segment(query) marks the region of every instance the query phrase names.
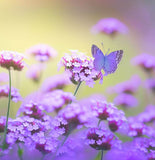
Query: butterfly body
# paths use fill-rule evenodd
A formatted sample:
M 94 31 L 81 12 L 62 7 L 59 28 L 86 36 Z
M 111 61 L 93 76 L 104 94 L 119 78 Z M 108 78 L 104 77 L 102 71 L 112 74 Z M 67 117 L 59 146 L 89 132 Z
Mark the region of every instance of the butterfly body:
M 117 68 L 117 66 L 119 63 L 123 55 L 123 50 L 119 50 L 112 52 L 108 55 L 106 54 L 105 56 L 103 53 L 96 45 L 92 45 L 92 54 L 94 58 L 94 68 L 99 71 L 101 71 L 101 69 L 103 69 L 105 73 L 105 77 L 107 75 L 115 72 Z

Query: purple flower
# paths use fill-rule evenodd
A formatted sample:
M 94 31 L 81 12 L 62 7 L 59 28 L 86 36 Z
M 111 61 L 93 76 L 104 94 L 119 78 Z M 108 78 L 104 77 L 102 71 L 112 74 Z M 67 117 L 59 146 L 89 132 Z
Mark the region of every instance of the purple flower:
M 154 94 L 155 92 L 155 78 L 149 78 L 151 79 L 147 79 L 145 83 L 145 86 L 150 89 L 151 89 Z
M 101 120 L 107 120 L 108 122 L 108 123 L 110 130 L 114 132 L 123 127 L 127 120 L 126 119 L 125 115 L 123 111 L 117 109 L 114 105 L 115 104 L 109 103 L 105 102 L 107 101 L 99 100 L 94 100 L 93 102 L 92 100 L 91 106 L 93 113 L 93 115 L 100 119 Z
M 80 52 L 76 52 L 76 53 L 72 51 L 72 55 L 70 55 L 66 54 L 60 61 L 59 66 L 64 66 L 66 71 L 68 72 L 70 79 L 74 84 L 78 84 L 80 82 L 85 81 L 86 83 L 89 87 L 93 87 L 94 81 L 99 80 L 97 79 L 102 79 L 103 76 L 101 72 L 95 70 L 94 67 L 93 62 L 93 58 L 86 56 L 82 53 L 78 54 Z
M 134 94 L 138 89 L 141 83 L 141 81 L 139 77 L 140 76 L 134 75 L 130 80 L 120 83 L 113 87 L 109 88 L 109 92 L 112 93 L 120 93 L 118 94 L 123 93 Z
M 128 29 L 127 28 L 124 24 L 117 19 L 115 18 L 106 18 L 99 20 L 92 28 L 92 32 L 95 33 L 103 33 L 109 35 L 115 35 L 117 33 L 123 33 L 123 34 L 127 32 Z
M 113 114 L 115 113 L 113 112 L 117 112 L 117 108 L 111 103 L 107 103 L 106 101 L 98 100 L 93 100 L 91 104 L 91 106 L 94 116 L 95 116 L 101 120 L 107 120 L 107 118 L 111 116 Z
M 132 107 L 136 107 L 138 104 L 138 103 L 137 99 L 133 96 L 129 94 L 123 93 L 121 94 L 116 97 L 115 96 L 114 103 L 118 106 L 128 107 L 126 108 L 130 107 L 128 108 Z
M 15 143 L 22 142 L 29 146 L 33 148 L 35 148 L 35 143 L 39 136 L 43 135 L 41 134 L 45 135 L 47 131 L 48 131 L 53 128 L 52 127 L 50 121 L 52 120 L 47 116 L 48 117 L 44 117 L 44 121 L 36 120 L 38 119 L 31 118 L 27 116 L 22 117 L 18 118 L 17 118 L 9 122 L 8 128 L 7 139 L 7 143 L 11 145 Z
M 140 66 L 144 71 L 151 72 L 155 69 L 155 62 L 154 64 L 155 60 L 155 56 L 154 56 L 144 53 L 141 54 L 132 59 L 132 63 L 135 65 Z
M 28 70 L 27 73 L 27 77 L 31 79 L 35 82 L 38 82 L 40 79 L 42 73 L 45 68 L 45 66 L 38 64 L 34 64 L 36 65 L 32 65 Z
M 15 102 L 17 102 L 21 100 L 22 99 L 17 89 L 12 87 L 11 88 L 11 100 Z M 5 85 L 4 86 L 0 86 L 0 97 L 8 97 L 9 93 L 9 86 Z
M 17 116 L 18 115 L 21 113 L 23 113 L 24 116 L 28 116 L 36 119 L 42 120 L 45 115 L 44 111 L 43 113 L 44 107 L 43 106 L 38 104 L 38 103 L 31 101 L 29 103 L 21 105 L 21 106 L 18 111 L 18 112 Z
M 148 153 L 148 157 L 147 155 L 148 160 L 155 160 L 155 151 L 150 151 L 152 152 Z
M 89 119 L 90 119 L 90 115 L 87 111 L 87 110 L 86 106 L 85 106 L 75 103 L 72 102 L 71 104 L 67 105 L 64 109 L 60 111 L 58 115 L 59 119 L 59 122 L 57 126 L 59 128 L 64 128 L 65 130 L 65 135 L 67 135 L 71 133 L 72 131 L 78 127 L 80 127 L 88 123 Z
M 93 148 L 97 150 L 109 150 L 113 147 L 118 147 L 118 148 L 122 147 L 120 145 L 121 141 L 111 132 L 105 129 L 94 128 L 90 128 L 87 133 L 87 143 Z
M 0 133 L 4 132 L 6 120 L 6 117 L 1 117 L 0 120 Z
M 42 62 L 47 61 L 51 58 L 55 57 L 57 54 L 57 53 L 53 48 L 48 45 L 44 44 L 39 44 L 37 45 L 36 45 L 28 49 L 26 52 L 27 53 L 32 55 L 35 56 L 36 60 Z
M 109 127 L 112 132 L 115 132 L 119 129 L 123 129 L 121 128 L 126 129 L 127 127 L 127 123 L 126 125 L 127 121 L 127 120 L 125 116 L 123 111 L 119 110 L 121 111 L 118 110 L 117 112 L 113 112 L 115 113 L 113 114 L 109 117 L 107 118 Z
M 144 124 L 140 122 L 136 122 L 136 120 L 131 118 L 130 117 L 129 122 L 128 135 L 134 137 L 139 137 L 144 135 L 148 135 L 149 133 L 148 134 L 149 130 L 149 127 L 148 127 Z
M 61 90 L 54 90 L 54 91 L 47 93 L 42 96 L 42 100 L 38 102 L 44 106 L 44 110 L 47 110 L 45 111 L 50 112 L 54 111 L 59 112 L 62 108 L 65 104 L 66 105 L 72 101 L 76 99 L 75 98 L 72 93 L 68 92 L 65 92 Z
M 23 68 L 25 64 L 23 61 L 24 56 L 21 54 L 17 52 L 9 51 L 1 51 L 0 54 L 0 66 L 9 70 L 12 68 L 15 70 L 21 71 Z
M 60 74 L 62 75 L 57 75 L 47 78 L 43 83 L 41 89 L 43 92 L 48 92 L 52 91 L 56 89 L 63 89 L 66 85 L 70 84 L 70 81 L 67 75 L 68 74 Z
M 135 117 L 131 117 L 131 118 L 136 120 L 138 122 L 145 123 L 149 123 L 154 121 L 155 119 L 155 108 L 154 110 L 155 106 L 151 105 L 150 105 L 148 106 L 147 106 L 144 112 L 142 112 L 136 116 Z

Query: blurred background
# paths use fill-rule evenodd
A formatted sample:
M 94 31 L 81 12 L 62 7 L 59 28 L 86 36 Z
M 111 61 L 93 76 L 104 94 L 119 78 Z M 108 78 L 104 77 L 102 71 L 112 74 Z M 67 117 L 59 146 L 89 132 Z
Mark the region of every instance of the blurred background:
M 101 86 L 97 81 L 93 89 L 83 84 L 78 92 L 77 97 L 79 99 L 83 98 L 95 93 L 105 93 L 107 86 L 113 86 L 118 83 L 129 79 L 134 74 L 138 74 L 142 77 L 145 77 L 139 69 L 134 66 L 132 66 L 130 60 L 135 56 L 143 52 L 154 54 L 155 44 L 154 46 L 155 38 L 155 16 L 154 12 L 155 2 L 154 0 L 136 0 L 132 1 L 128 0 L 77 0 L 10 0 L 0 0 L 0 50 L 11 50 L 23 53 L 31 46 L 41 43 L 50 45 L 57 50 L 58 55 L 55 59 L 48 62 L 46 71 L 43 73 L 42 82 L 48 77 L 65 71 L 62 68 L 59 73 L 57 69 L 57 64 L 62 56 L 70 50 L 68 49 L 76 49 L 87 54 L 87 55 L 91 56 L 91 45 L 95 44 L 102 49 L 102 42 L 106 51 L 110 48 L 111 51 L 120 49 L 124 50 L 124 56 L 116 72 L 104 78 L 103 84 Z M 108 17 L 113 17 L 118 19 L 124 23 L 129 29 L 129 33 L 125 35 L 118 35 L 112 39 L 106 35 L 100 34 L 95 35 L 90 32 L 93 25 L 102 18 L 106 18 Z M 38 89 L 41 84 L 35 84 L 30 80 L 26 78 L 26 68 L 21 72 L 16 72 L 12 71 L 13 86 L 19 89 L 20 93 L 24 97 Z M 21 103 L 15 104 L 12 101 L 11 116 L 14 117 Z M 0 100 L 3 108 L 1 115 L 5 115 L 6 111 L 7 99 L 5 100 Z M 35 60 L 28 58 L 26 60 L 27 66 L 31 65 Z M 66 91 L 74 92 L 76 85 L 71 85 Z M 6 72 L 6 69 L 0 69 L 1 72 Z M 134 110 L 139 110 L 140 108 L 136 109 Z

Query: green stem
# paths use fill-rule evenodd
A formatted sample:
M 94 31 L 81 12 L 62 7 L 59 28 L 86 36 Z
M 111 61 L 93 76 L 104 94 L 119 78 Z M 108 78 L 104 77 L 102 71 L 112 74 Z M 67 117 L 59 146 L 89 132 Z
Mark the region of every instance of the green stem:
M 98 122 L 98 125 L 97 126 L 99 127 L 101 121 L 102 121 L 101 118 Z
M 44 160 L 46 154 L 43 154 L 43 155 L 41 159 L 42 160 Z
M 18 150 L 18 155 L 20 160 L 23 160 L 23 156 L 22 158 L 23 152 L 23 148 L 22 150 L 20 146 L 17 142 Z
M 82 82 L 83 81 L 80 81 L 77 86 L 76 91 L 75 89 L 74 96 L 75 96 Z
M 103 160 L 103 150 L 101 150 L 101 160 Z
M 5 127 L 4 134 L 3 147 L 4 150 L 7 146 L 6 141 L 6 137 L 8 125 L 8 121 L 10 108 L 11 96 L 11 72 L 9 68 L 8 72 L 9 70 L 9 94 L 8 99 L 9 97 L 8 101 L 8 105 L 7 114 Z
M 63 146 L 69 136 L 69 134 L 67 134 L 60 145 L 59 144 L 56 150 L 54 155 L 53 156 L 52 160 L 54 160 L 60 147 Z

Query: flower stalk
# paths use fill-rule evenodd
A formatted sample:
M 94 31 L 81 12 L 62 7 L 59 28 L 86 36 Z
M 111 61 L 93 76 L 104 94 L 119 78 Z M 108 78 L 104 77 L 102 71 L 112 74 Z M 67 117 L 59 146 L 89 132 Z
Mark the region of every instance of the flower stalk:
M 4 132 L 3 146 L 2 148 L 5 149 L 7 148 L 6 139 L 7 130 L 8 126 L 8 121 L 10 108 L 11 96 L 11 71 L 9 68 L 8 72 L 9 70 L 9 92 L 8 101 L 8 105 L 7 114 L 5 127 Z

